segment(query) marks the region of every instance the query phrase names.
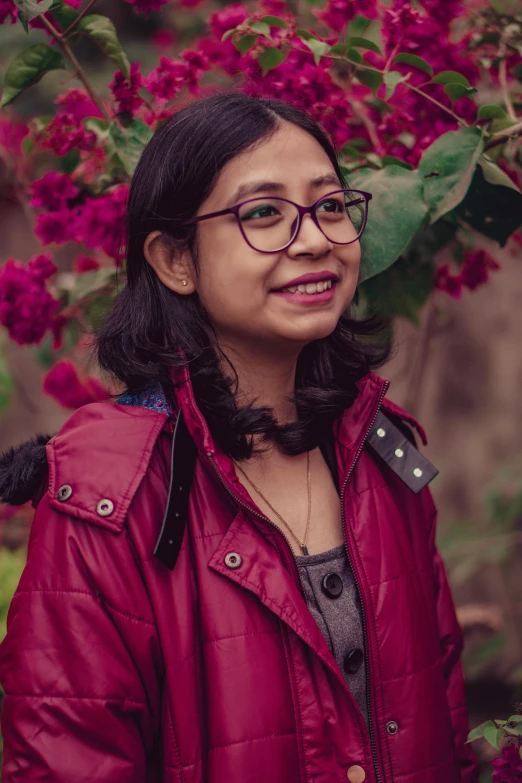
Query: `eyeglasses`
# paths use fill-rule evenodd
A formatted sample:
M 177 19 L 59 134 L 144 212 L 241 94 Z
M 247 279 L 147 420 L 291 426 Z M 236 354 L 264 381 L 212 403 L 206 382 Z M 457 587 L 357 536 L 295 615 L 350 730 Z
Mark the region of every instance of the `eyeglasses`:
M 274 253 L 288 248 L 297 238 L 303 218 L 308 213 L 316 225 L 330 242 L 341 245 L 348 245 L 358 240 L 362 234 L 366 225 L 369 202 L 373 195 L 362 190 L 342 189 L 324 195 L 309 207 L 304 207 L 284 198 L 276 197 L 260 197 L 250 199 L 227 209 L 195 217 L 183 222 L 187 224 L 194 223 L 228 214 L 234 214 L 244 239 L 251 248 L 261 253 Z

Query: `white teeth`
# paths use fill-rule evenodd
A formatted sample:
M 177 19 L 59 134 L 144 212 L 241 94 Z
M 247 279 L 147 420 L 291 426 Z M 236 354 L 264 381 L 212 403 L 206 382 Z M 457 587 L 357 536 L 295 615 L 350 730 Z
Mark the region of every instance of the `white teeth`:
M 281 292 L 288 293 L 297 293 L 295 292 L 310 294 L 320 293 L 327 290 L 331 289 L 332 285 L 331 279 L 326 281 L 321 281 L 317 283 L 309 283 L 305 285 L 294 286 L 282 289 L 281 288 Z

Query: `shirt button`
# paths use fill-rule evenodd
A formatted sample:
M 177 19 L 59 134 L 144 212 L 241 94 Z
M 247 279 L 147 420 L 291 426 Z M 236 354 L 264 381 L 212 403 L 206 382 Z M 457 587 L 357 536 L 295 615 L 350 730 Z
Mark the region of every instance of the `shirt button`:
M 322 589 L 325 594 L 330 598 L 336 598 L 340 596 L 343 590 L 343 583 L 341 578 L 338 574 L 334 573 L 329 574 L 325 575 L 322 581 Z
M 242 562 L 242 558 L 238 553 L 234 552 L 229 552 L 224 559 L 225 565 L 230 569 L 234 570 L 240 567 Z
M 108 499 L 103 499 L 98 502 L 96 507 L 96 511 L 98 515 L 104 517 L 108 516 L 112 513 L 114 509 L 114 505 L 112 501 Z
M 362 783 L 366 780 L 366 775 L 364 770 L 361 766 L 357 765 L 352 765 L 347 771 L 347 778 L 350 783 Z
M 57 492 L 57 498 L 60 502 L 64 502 L 68 500 L 72 495 L 73 491 L 70 485 L 62 485 Z
M 364 654 L 362 650 L 358 648 L 352 650 L 345 656 L 343 664 L 346 672 L 351 674 L 355 673 L 359 670 L 363 663 L 364 659 Z

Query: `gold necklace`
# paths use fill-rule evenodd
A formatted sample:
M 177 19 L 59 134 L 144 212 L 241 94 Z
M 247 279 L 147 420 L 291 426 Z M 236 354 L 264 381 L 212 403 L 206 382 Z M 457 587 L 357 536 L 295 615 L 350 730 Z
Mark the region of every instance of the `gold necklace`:
M 307 477 L 308 499 L 308 508 L 307 521 L 305 530 L 305 534 L 303 542 L 300 541 L 290 527 L 251 480 L 240 465 L 234 460 L 233 461 L 235 465 L 241 472 L 249 483 L 283 524 L 288 530 L 292 536 L 297 542 L 301 548 L 304 555 L 310 555 L 306 546 L 311 515 L 311 483 L 310 460 L 309 452 L 307 452 Z

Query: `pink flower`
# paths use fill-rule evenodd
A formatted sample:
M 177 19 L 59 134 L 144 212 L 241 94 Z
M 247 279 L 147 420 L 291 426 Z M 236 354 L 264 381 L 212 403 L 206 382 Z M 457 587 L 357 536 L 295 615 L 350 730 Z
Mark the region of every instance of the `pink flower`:
M 93 377 L 86 377 L 85 380 L 81 380 L 72 362 L 64 359 L 57 362 L 51 370 L 44 376 L 43 387 L 44 392 L 64 407 L 76 409 L 86 404 L 109 399 L 108 393 L 97 379 Z
M 74 265 L 74 271 L 79 274 L 88 272 L 95 271 L 100 268 L 100 263 L 96 259 L 83 255 L 81 255 L 76 258 Z
M 520 756 L 520 742 L 509 742 L 502 750 L 500 758 L 494 759 L 491 763 L 493 770 L 493 781 L 496 783 L 513 783 L 522 782 L 522 760 Z
M 152 11 L 159 10 L 168 0 L 125 0 L 129 3 L 134 6 L 137 13 L 144 14 L 147 18 Z
M 201 5 L 206 1 L 204 0 L 177 0 L 177 4 L 186 8 L 192 8 L 197 7 Z
M 228 5 L 222 10 L 216 12 L 210 15 L 209 20 L 210 29 L 213 37 L 220 41 L 224 33 L 228 30 L 236 27 L 243 22 L 249 16 L 249 12 L 245 5 L 241 4 L 235 4 L 233 5 Z
M 462 280 L 460 275 L 451 275 L 449 264 L 445 264 L 437 268 L 435 276 L 434 285 L 435 288 L 444 292 L 456 300 L 461 299 L 462 293 Z
M 73 232 L 72 213 L 70 209 L 64 207 L 48 213 L 41 213 L 36 216 L 35 233 L 44 246 L 52 243 L 59 244 L 63 244 L 73 239 Z
M 100 248 L 108 255 L 118 261 L 122 247 L 124 235 L 124 221 L 125 207 L 128 194 L 128 184 L 120 184 L 112 189 L 110 193 L 100 197 L 86 199 L 83 204 L 74 209 L 71 230 L 74 241 L 85 244 L 89 248 Z
M 133 62 L 130 67 L 130 71 L 128 80 L 121 70 L 116 71 L 114 75 L 113 80 L 109 86 L 117 103 L 117 113 L 127 112 L 134 115 L 143 103 L 143 99 L 139 95 L 139 89 L 143 86 L 144 80 L 139 69 L 141 65 L 137 62 Z
M 65 206 L 68 201 L 76 197 L 80 191 L 73 183 L 68 175 L 54 171 L 50 171 L 37 180 L 32 183 L 31 189 L 32 193 L 31 206 L 48 210 L 57 210 Z
M 174 98 L 185 86 L 188 69 L 186 63 L 161 56 L 159 61 L 159 65 L 146 77 L 145 84 L 147 90 L 159 100 L 168 101 Z
M 39 343 L 45 333 L 51 326 L 54 317 L 61 303 L 50 295 L 45 286 L 45 280 L 57 270 L 48 254 L 35 256 L 27 266 L 12 259 L 8 260 L 0 270 L 0 323 L 7 329 L 11 339 L 21 344 Z
M 465 259 L 461 274 L 462 284 L 470 290 L 474 290 L 488 282 L 490 271 L 495 271 L 501 268 L 497 261 L 485 250 L 479 250 L 465 255 Z
M 171 29 L 166 28 L 163 28 L 153 31 L 149 38 L 150 43 L 159 48 L 170 48 L 174 45 L 176 41 L 176 37 L 174 33 Z
M 345 26 L 358 14 L 374 19 L 377 15 L 377 0 L 329 0 L 325 10 L 319 10 L 315 9 L 313 12 L 315 16 L 323 21 L 326 25 L 336 32 L 342 31 Z
M 26 123 L 12 117 L 5 116 L 0 118 L 0 147 L 3 147 L 6 151 L 12 155 L 19 156 L 22 154 L 21 144 L 24 137 L 28 134 L 29 130 Z
M 44 147 L 51 149 L 56 155 L 61 156 L 65 155 L 74 148 L 82 151 L 90 150 L 96 146 L 96 138 L 95 134 L 85 129 L 75 118 L 74 114 L 59 111 L 45 129 L 36 134 L 36 140 Z
M 55 99 L 54 103 L 60 107 L 59 112 L 71 116 L 74 122 L 78 123 L 86 117 L 94 117 L 103 118 L 100 110 L 89 95 L 84 90 L 77 88 L 69 88 Z
M 0 0 L 0 24 L 4 24 L 9 17 L 10 19 L 10 24 L 16 23 L 19 14 L 18 8 L 12 0 Z

